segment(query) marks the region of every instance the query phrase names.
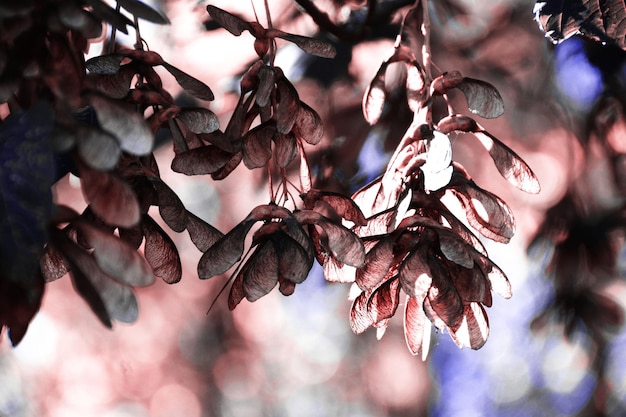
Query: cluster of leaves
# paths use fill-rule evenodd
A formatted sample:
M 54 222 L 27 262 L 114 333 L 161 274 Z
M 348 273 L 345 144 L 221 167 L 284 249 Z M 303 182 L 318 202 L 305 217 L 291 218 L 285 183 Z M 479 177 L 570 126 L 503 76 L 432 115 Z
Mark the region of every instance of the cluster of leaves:
M 171 229 L 178 232 L 186 230 L 200 250 L 204 250 L 222 234 L 185 209 L 179 198 L 161 179 L 152 153 L 155 132 L 163 126 L 185 125 L 194 131 L 211 131 L 217 128 L 216 116 L 205 108 L 182 109 L 177 106 L 152 67 L 160 65 L 170 72 L 185 90 L 201 99 L 212 100 L 214 95 L 206 85 L 166 62 L 156 53 L 143 50 L 138 23 L 141 18 L 161 25 L 169 22 L 162 14 L 137 0 L 121 0 L 115 9 L 100 0 L 78 1 L 26 2 L 1 6 L 0 17 L 2 26 L 0 80 L 2 91 L 0 99 L 11 113 L 1 124 L 2 158 L 5 171 L 2 196 L 3 218 L 2 227 L 7 233 L 1 252 L 6 267 L 0 278 L 0 326 L 7 327 L 12 343 L 19 343 L 41 302 L 44 283 L 57 279 L 69 272 L 75 287 L 105 325 L 111 326 L 111 320 L 133 321 L 137 314 L 137 305 L 132 287 L 150 285 L 157 276 L 172 284 L 181 279 L 182 267 L 174 242 L 148 213 L 149 206 L 158 206 L 162 218 Z M 114 52 L 85 62 L 84 55 L 90 40 L 102 36 L 103 22 L 126 34 L 133 27 L 139 39 L 135 49 L 118 49 L 114 41 L 106 47 Z M 51 186 L 69 171 L 80 177 L 82 190 L 88 206 L 81 215 L 53 202 Z M 136 251 L 143 244 L 143 257 Z M 130 20 L 122 8 L 135 18 Z
M 0 325 L 8 327 L 13 343 L 18 343 L 40 303 L 44 285 L 69 273 L 75 288 L 105 325 L 136 320 L 138 310 L 133 288 L 152 284 L 157 276 L 171 284 L 181 280 L 182 269 L 177 247 L 147 210 L 156 205 L 165 224 L 174 232 L 186 231 L 202 255 L 197 268 L 200 280 L 222 275 L 238 264 L 224 288 L 232 282 L 227 305 L 233 310 L 244 298 L 253 302 L 277 287 L 282 294 L 289 295 L 306 279 L 315 259 L 322 265 L 327 281 L 352 283 L 356 291 L 350 314 L 351 328 L 358 334 L 373 326 L 382 334 L 400 304 L 400 291 L 407 295 L 404 314 L 405 333 L 410 352 L 427 356 L 430 323 L 449 332 L 459 347 L 481 348 L 490 331 L 484 306 L 492 306 L 491 290 L 508 299 L 512 288 L 502 270 L 490 260 L 480 240 L 443 202 L 444 193 L 457 198 L 471 227 L 487 238 L 506 244 L 516 228 L 510 208 L 499 197 L 479 187 L 464 168 L 452 160 L 451 132 L 469 132 L 486 149 L 502 176 L 522 191 L 539 193 L 539 182 L 521 158 L 469 116 L 455 113 L 449 92 L 457 89 L 465 95 L 470 112 L 485 118 L 496 118 L 504 112 L 503 100 L 493 85 L 451 71 L 432 77 L 428 35 L 423 38 L 420 64 L 416 43 L 428 21 L 428 2 L 414 2 L 389 57 L 383 62 L 363 98 L 363 115 L 373 126 L 386 108 L 386 72 L 390 65 L 404 66 L 406 77 L 406 95 L 413 118 L 382 175 L 351 196 L 315 189 L 306 150 L 320 142 L 325 132 L 319 114 L 299 98 L 298 91 L 274 62 L 279 40 L 297 44 L 304 52 L 323 58 L 335 57 L 335 48 L 325 41 L 275 30 L 267 10 L 268 28 L 213 6 L 206 7 L 211 19 L 237 37 L 247 30 L 253 37 L 257 58 L 242 75 L 240 98 L 226 127 L 221 131 L 216 115 L 204 107 L 180 108 L 165 89 L 154 67 L 163 66 L 186 92 L 206 102 L 213 99 L 211 88 L 167 62 L 155 51 L 145 50 L 139 32 L 138 19 L 167 23 L 163 15 L 137 0 L 120 0 L 115 10 L 98 0 L 74 1 L 0 8 L 1 16 L 15 31 L 2 40 L 6 56 L 20 56 L 0 70 L 3 99 L 12 114 L 3 121 L 1 150 L 6 169 L 20 168 L 3 177 L 4 229 L 12 236 L 16 246 L 1 248 L 4 261 L 21 251 L 19 267 L 9 268 L 1 277 Z M 175 192 L 161 178 L 153 154 L 155 132 L 168 129 L 173 140 L 172 170 L 187 175 L 210 175 L 215 181 L 228 177 L 242 163 L 248 169 L 262 168 L 268 182 L 269 202 L 257 208 L 225 235 L 187 210 Z M 79 177 L 87 207 L 81 214 L 53 202 L 49 187 L 69 170 Z M 113 42 L 105 46 L 105 53 L 86 62 L 83 57 L 90 39 L 99 36 L 103 21 L 117 31 L 135 30 L 138 39 L 134 49 L 120 48 Z M 449 113 L 433 118 L 433 103 L 443 100 Z M 37 47 L 32 56 L 16 53 L 26 42 Z M 374 19 L 376 2 L 368 2 L 368 22 Z M 24 162 L 20 149 L 27 149 L 36 159 Z M 23 18 L 34 20 L 31 26 L 17 27 Z M 45 202 L 31 201 L 34 195 L 45 197 Z M 121 8 L 135 17 L 131 22 Z M 324 17 L 314 12 L 316 22 Z

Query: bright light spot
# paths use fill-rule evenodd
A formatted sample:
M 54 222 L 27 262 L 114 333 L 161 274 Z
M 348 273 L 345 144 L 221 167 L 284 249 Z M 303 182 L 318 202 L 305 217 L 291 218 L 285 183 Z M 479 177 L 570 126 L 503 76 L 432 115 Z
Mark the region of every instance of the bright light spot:
M 70 172 L 69 175 L 69 183 L 72 188 L 76 189 L 80 189 L 80 183 L 81 185 L 80 178 Z
M 543 359 L 542 366 L 542 371 L 547 388 L 556 393 L 570 393 L 577 387 L 588 372 L 589 357 L 584 348 L 580 343 L 569 343 L 565 341 L 561 341 L 552 346 Z
M 480 217 L 486 221 L 489 221 L 489 215 L 481 201 L 477 199 L 473 198 L 472 197 L 471 201 L 474 208 L 476 212 Z
M 93 414 L 94 410 L 107 403 L 113 399 L 114 395 L 110 378 L 106 363 L 96 354 L 87 354 L 77 355 L 75 354 L 65 359 L 58 371 L 58 377 L 57 388 L 60 395 L 60 400 L 69 406 L 82 411 L 86 414 Z
M 493 389 L 487 392 L 494 402 L 505 404 L 512 403 L 522 398 L 528 394 L 532 387 L 532 382 L 528 365 L 522 357 L 513 354 L 509 355 L 504 355 L 496 357 L 490 364 L 490 374 L 493 379 Z
M 59 329 L 55 322 L 44 312 L 39 312 L 29 325 L 29 329 L 22 341 L 13 351 L 19 362 L 25 365 L 35 368 L 50 366 L 54 365 L 54 360 L 56 359 L 59 336 Z
M 150 417 L 169 417 L 174 416 L 197 417 L 201 417 L 202 413 L 202 408 L 199 400 L 193 392 L 185 386 L 178 384 L 170 384 L 162 387 L 155 393 L 150 402 Z

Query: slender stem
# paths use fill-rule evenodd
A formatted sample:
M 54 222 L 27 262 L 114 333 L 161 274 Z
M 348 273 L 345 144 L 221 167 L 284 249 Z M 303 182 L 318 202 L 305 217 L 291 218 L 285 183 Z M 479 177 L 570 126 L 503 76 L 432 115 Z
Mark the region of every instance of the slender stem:
M 275 199 L 274 191 L 272 174 L 271 165 L 268 160 L 267 167 L 267 172 L 269 187 L 270 201 L 271 203 L 275 203 L 276 197 Z
M 421 27 L 422 34 L 424 38 L 422 49 L 422 58 L 424 70 L 426 74 L 428 84 L 432 78 L 432 59 L 430 41 L 430 35 L 431 27 L 429 13 L 429 7 L 428 0 L 421 0 L 423 11 L 423 19 Z
M 135 14 L 134 19 L 135 28 L 136 36 L 136 42 L 134 46 L 136 50 L 143 50 L 143 46 L 142 39 L 140 33 L 138 17 Z
M 111 39 L 109 44 L 107 54 L 111 54 L 115 52 L 115 47 L 117 30 L 115 26 L 111 25 L 112 28 Z M 116 12 L 119 13 L 120 11 L 120 7 L 119 3 L 116 2 Z

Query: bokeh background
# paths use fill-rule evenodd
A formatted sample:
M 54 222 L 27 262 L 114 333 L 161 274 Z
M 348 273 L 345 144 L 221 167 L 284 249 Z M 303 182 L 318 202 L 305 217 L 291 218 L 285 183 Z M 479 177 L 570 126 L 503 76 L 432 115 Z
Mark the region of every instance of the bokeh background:
M 586 119 L 604 88 L 601 71 L 589 62 L 581 41 L 574 38 L 556 47 L 546 40 L 533 19 L 533 2 L 514 0 L 456 0 L 465 13 L 448 13 L 433 7 L 433 61 L 441 71 L 459 70 L 467 76 L 494 83 L 504 98 L 506 113 L 500 119 L 480 121 L 489 131 L 516 150 L 535 171 L 542 185 L 542 193 L 533 197 L 516 190 L 500 177 L 484 150 L 463 134 L 454 138 L 454 159 L 462 163 L 480 186 L 500 196 L 514 209 L 518 232 L 508 246 L 485 241 L 490 256 L 510 278 L 514 295 L 510 300 L 495 299 L 489 313 L 491 332 L 488 343 L 479 351 L 459 350 L 446 334 L 435 334 L 427 362 L 411 355 L 405 345 L 400 316 L 393 319 L 385 336 L 377 341 L 373 330 L 356 337 L 348 325 L 348 286 L 326 283 L 318 266 L 292 296 L 284 297 L 275 291 L 253 304 L 245 302 L 230 313 L 224 296 L 206 313 L 227 277 L 198 281 L 195 270 L 201 254 L 184 234 L 170 233 L 181 253 L 185 275 L 180 283 L 170 286 L 162 282 L 137 290 L 141 314 L 134 325 L 117 324 L 111 332 L 101 325 L 65 278 L 48 284 L 43 306 L 20 345 L 12 349 L 5 339 L 0 345 L 0 417 L 202 417 L 321 416 L 362 417 L 405 416 L 478 417 L 593 416 L 599 400 L 609 416 L 626 416 L 626 334 L 617 328 L 607 335 L 606 373 L 599 375 L 593 364 L 595 344 L 584 331 L 566 339 L 559 323 L 551 323 L 531 333 L 531 322 L 555 297 L 545 271 L 553 250 L 547 243 L 528 248 L 550 207 L 560 200 L 585 167 L 585 149 L 581 144 Z M 380 173 L 411 117 L 402 107 L 378 127 L 370 128 L 361 116 L 362 93 L 392 45 L 398 26 L 388 25 L 359 43 L 337 42 L 339 55 L 334 62 L 305 58 L 297 48 L 284 46 L 276 60 L 297 88 L 302 98 L 322 115 L 328 132 L 319 149 L 312 153 L 320 180 L 327 188 L 354 190 Z M 190 0 L 171 0 L 151 4 L 167 13 L 172 25 L 164 27 L 142 23 L 142 34 L 149 47 L 180 68 L 209 84 L 217 96 L 210 106 L 225 126 L 237 98 L 237 77 L 255 57 L 250 35 L 235 37 L 223 30 L 208 30 L 206 4 Z M 155 152 L 163 178 L 179 195 L 188 209 L 223 231 L 232 229 L 255 205 L 268 203 L 265 183 L 258 173 L 240 169 L 223 182 L 173 173 L 168 168 L 174 152 L 164 145 Z M 297 14 L 290 0 L 271 0 L 273 24 L 290 33 L 313 34 L 316 27 L 309 18 Z M 64 177 L 55 187 L 56 198 L 79 209 L 84 205 L 76 178 Z M 255 1 L 210 1 L 215 5 L 254 21 L 253 2 L 264 24 L 263 2 Z M 620 261 L 616 276 L 601 291 L 626 305 L 626 292 L 622 278 L 626 264 Z M 338 21 L 358 14 L 360 2 L 354 0 L 334 9 L 330 1 L 316 4 L 335 11 Z M 600 162 L 587 172 L 603 198 L 608 170 Z M 165 88 L 176 95 L 180 87 L 164 73 Z M 96 42 L 89 54 L 99 54 Z

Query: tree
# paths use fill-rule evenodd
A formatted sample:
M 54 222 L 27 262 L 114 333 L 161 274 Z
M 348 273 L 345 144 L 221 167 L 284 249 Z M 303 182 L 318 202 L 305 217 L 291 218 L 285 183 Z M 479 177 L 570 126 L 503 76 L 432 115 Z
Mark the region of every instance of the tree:
M 492 291 L 508 299 L 513 291 L 502 269 L 491 260 L 480 236 L 506 244 L 516 231 L 512 210 L 502 198 L 480 187 L 466 168 L 453 157 L 451 138 L 460 137 L 485 149 L 503 178 L 526 193 L 539 193 L 540 184 L 529 165 L 482 124 L 504 114 L 504 100 L 492 83 L 437 65 L 435 18 L 458 20 L 465 10 L 455 2 L 397 1 L 335 2 L 327 9 L 305 0 L 279 23 L 286 25 L 308 14 L 321 31 L 305 35 L 283 31 L 265 3 L 265 17 L 251 21 L 212 5 L 207 6 L 207 29 L 223 28 L 235 36 L 250 33 L 257 58 L 239 76 L 239 97 L 224 128 L 207 103 L 215 98 L 211 88 L 148 48 L 141 39 L 141 20 L 168 24 L 166 15 L 136 0 L 118 1 L 114 8 L 98 0 L 68 2 L 29 2 L 3 7 L 3 100 L 6 115 L 1 126 L 3 162 L 3 231 L 0 321 L 14 344 L 20 343 L 41 302 L 46 283 L 69 275 L 76 290 L 104 325 L 135 320 L 139 311 L 133 289 L 153 284 L 157 277 L 172 285 L 182 279 L 181 259 L 174 241 L 149 209 L 157 206 L 162 222 L 175 233 L 185 232 L 202 255 L 196 269 L 200 280 L 220 276 L 235 268 L 224 285 L 231 311 L 243 300 L 256 301 L 276 288 L 288 296 L 305 280 L 315 262 L 320 264 L 328 281 L 355 284 L 349 323 L 355 334 L 375 326 L 380 338 L 400 305 L 408 350 L 427 358 L 432 325 L 448 333 L 459 347 L 481 348 L 487 340 L 490 328 L 485 308 L 492 306 Z M 555 246 L 549 270 L 554 274 L 556 296 L 553 304 L 534 322 L 538 328 L 555 312 L 569 336 L 584 329 L 597 340 L 597 374 L 604 372 L 605 324 L 620 325 L 624 318 L 616 302 L 596 289 L 616 276 L 616 233 L 622 233 L 621 168 L 622 89 L 619 74 L 603 61 L 608 54 L 622 59 L 623 36 L 620 31 L 624 7 L 610 3 L 571 5 L 539 2 L 535 11 L 541 28 L 557 43 L 579 34 L 579 48 L 600 75 L 602 96 L 592 98 L 592 107 L 577 109 L 588 124 L 580 139 L 586 156 L 610 162 L 611 202 L 597 201 L 581 186 L 592 172 L 586 165 L 563 200 L 548 212 L 533 247 L 545 241 Z M 367 125 L 343 148 L 328 146 L 336 142 L 323 128 L 340 124 L 330 115 L 321 116 L 275 62 L 279 48 L 290 42 L 311 56 L 310 70 L 328 90 L 343 73 L 315 73 L 320 61 L 334 59 L 340 46 L 349 49 L 376 37 L 395 37 L 395 43 L 383 62 L 371 63 L 373 78 L 363 93 L 362 112 Z M 176 192 L 162 180 L 153 152 L 160 136 L 171 138 L 173 171 L 190 176 L 203 175 L 219 181 L 244 168 L 257 171 L 267 186 L 268 199 L 224 233 L 186 209 Z M 369 134 L 393 149 L 385 167 L 369 178 L 354 176 L 358 153 Z M 79 177 L 87 208 L 79 213 L 54 200 L 50 187 L 69 172 Z M 185 107 L 166 90 L 157 67 L 163 68 L 187 94 L 201 101 Z M 109 31 L 102 54 L 85 61 L 84 54 L 91 39 L 100 37 L 104 21 Z M 136 32 L 133 49 L 116 44 L 116 32 Z M 347 21 L 339 22 L 334 11 L 351 10 Z

